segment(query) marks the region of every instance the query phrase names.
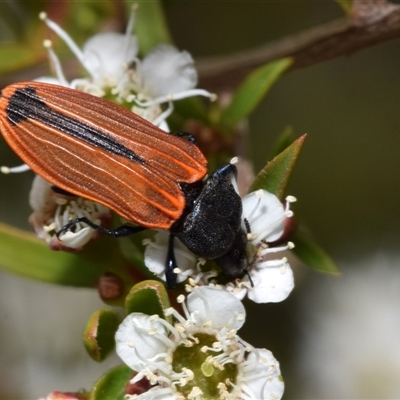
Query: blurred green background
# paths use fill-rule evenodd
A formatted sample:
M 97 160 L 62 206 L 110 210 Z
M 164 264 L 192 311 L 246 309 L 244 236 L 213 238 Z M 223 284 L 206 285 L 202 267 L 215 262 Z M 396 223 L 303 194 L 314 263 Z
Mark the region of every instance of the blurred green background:
M 248 319 L 239 334 L 255 346 L 269 348 L 280 362 L 287 389 L 284 399 L 314 398 L 395 398 L 400 386 L 388 393 L 386 380 L 373 389 L 361 382 L 358 389 L 344 394 L 321 384 L 321 377 L 307 373 L 305 349 L 308 331 L 319 332 L 320 325 L 327 324 L 336 300 L 328 288 L 337 288 L 339 298 L 341 286 L 347 293 L 353 289 L 344 283 L 354 268 L 366 288 L 349 297 L 349 307 L 362 306 L 377 294 L 376 279 L 365 277 L 373 271 L 382 271 L 380 295 L 385 297 L 382 306 L 388 314 L 388 321 L 399 320 L 399 315 L 394 310 L 400 299 L 400 287 L 385 295 L 385 285 L 400 281 L 398 249 L 400 218 L 399 203 L 400 181 L 398 177 L 400 169 L 400 44 L 397 40 L 339 59 L 288 73 L 280 79 L 250 119 L 250 147 L 257 171 L 264 165 L 275 140 L 287 125 L 292 126 L 296 135 L 309 134 L 288 191 L 299 199 L 293 208 L 304 225 L 337 262 L 343 273 L 339 279 L 320 275 L 294 263 L 297 285 L 288 300 L 280 304 L 256 305 L 248 303 Z M 44 372 L 48 368 L 60 371 L 60 377 L 52 376 L 50 381 L 34 380 L 32 370 L 9 366 L 26 357 L 13 339 L 21 340 L 26 348 L 37 341 L 55 342 L 50 331 L 64 319 L 77 324 L 76 332 L 83 328 L 85 320 L 98 306 L 97 296 L 75 289 L 58 288 L 1 274 L 0 287 L 12 285 L 13 290 L 0 289 L 0 345 L 1 362 L 0 394 L 5 398 L 34 398 L 56 389 L 73 391 L 83 386 L 89 387 L 100 371 L 92 371 L 93 362 L 80 349 L 79 334 L 70 335 L 79 356 L 62 359 L 56 345 L 44 355 L 34 351 Z M 167 20 L 177 47 L 188 50 L 195 58 L 241 51 L 334 19 L 344 14 L 334 1 L 167 1 L 166 6 Z M 30 212 L 27 200 L 32 174 L 0 177 L 0 220 L 30 230 L 27 219 Z M 19 161 L 3 144 L 0 148 L 0 165 L 17 165 Z M 75 387 L 72 377 L 75 359 L 84 360 L 86 375 L 81 370 Z M 84 295 L 88 310 L 82 310 L 81 319 L 74 317 L 76 309 L 71 301 L 84 301 L 78 297 Z M 354 323 L 354 332 L 349 334 L 347 346 L 352 346 L 352 340 L 369 334 Z M 365 347 L 365 353 L 386 340 L 387 326 L 382 328 L 382 336 Z M 332 362 L 322 353 L 316 365 L 326 368 Z M 44 334 L 36 327 L 33 331 L 23 323 L 31 320 L 43 328 Z M 393 342 L 393 353 L 398 356 L 400 369 L 399 342 Z M 36 78 L 35 71 L 27 71 L 23 79 Z M 40 308 L 54 301 L 48 315 Z M 340 313 L 335 315 L 337 327 L 343 322 Z M 343 363 L 347 351 L 345 347 L 336 350 L 343 353 Z M 379 364 L 380 371 L 388 370 L 390 366 Z M 332 340 L 326 336 L 326 347 L 332 346 Z M 4 84 L 11 77 L 0 78 Z M 371 311 L 371 322 L 377 316 Z M 32 360 L 32 369 L 39 364 Z M 13 334 L 17 328 L 24 333 Z M 53 367 L 58 360 L 62 366 Z

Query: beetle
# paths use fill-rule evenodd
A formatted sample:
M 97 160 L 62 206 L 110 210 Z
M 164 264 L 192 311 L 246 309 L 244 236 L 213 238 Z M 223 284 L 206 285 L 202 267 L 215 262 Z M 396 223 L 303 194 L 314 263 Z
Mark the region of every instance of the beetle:
M 230 280 L 244 276 L 248 263 L 246 250 L 247 236 L 242 226 L 242 203 L 230 180 L 232 174 L 237 175 L 236 168 L 232 163 L 222 166 L 205 179 L 207 172 L 207 161 L 189 133 L 167 133 L 144 119 L 119 105 L 77 90 L 55 85 L 36 82 L 23 82 L 10 85 L 3 89 L 0 96 L 0 125 L 2 134 L 10 146 L 32 170 L 59 189 L 104 204 L 134 225 L 126 224 L 112 230 L 97 225 L 85 218 L 79 218 L 70 222 L 62 228 L 58 235 L 80 222 L 84 222 L 101 232 L 117 237 L 127 236 L 146 229 L 161 229 L 170 231 L 169 245 L 165 271 L 167 284 L 171 288 L 175 287 L 177 276 L 174 270 L 177 266 L 173 249 L 174 236 L 178 238 L 197 256 L 216 261 L 225 277 Z

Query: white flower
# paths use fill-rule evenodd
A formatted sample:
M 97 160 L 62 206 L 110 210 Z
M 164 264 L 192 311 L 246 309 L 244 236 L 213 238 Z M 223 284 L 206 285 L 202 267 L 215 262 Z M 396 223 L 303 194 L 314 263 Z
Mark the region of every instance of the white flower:
M 50 248 L 56 250 L 79 250 L 93 238 L 97 236 L 98 232 L 84 223 L 79 223 L 66 232 L 57 237 L 56 233 L 61 230 L 64 225 L 77 218 L 86 217 L 91 221 L 98 225 L 105 221 L 110 220 L 110 212 L 108 208 L 92 201 L 71 195 L 58 193 L 52 189 L 52 185 L 39 176 L 35 176 L 31 189 L 29 201 L 33 211 L 29 219 L 30 223 L 34 228 L 38 237 L 46 241 Z
M 276 196 L 264 190 L 258 190 L 249 194 L 243 198 L 243 216 L 247 221 L 252 231 L 248 235 L 249 241 L 255 252 L 253 264 L 249 272 L 249 276 L 245 276 L 241 282 L 235 282 L 228 285 L 228 290 L 242 298 L 245 294 L 243 289 L 247 289 L 247 294 L 250 299 L 258 303 L 275 302 L 279 302 L 286 299 L 294 287 L 294 279 L 292 271 L 286 257 L 278 259 L 271 256 L 278 252 L 292 248 L 293 244 L 290 242 L 282 246 L 272 247 L 268 244 L 274 242 L 281 238 L 284 232 L 285 224 L 285 219 L 292 217 L 293 213 L 289 208 L 290 203 L 296 200 L 291 196 L 286 197 L 286 206 L 284 206 Z
M 251 256 L 247 274 L 241 279 L 228 283 L 225 288 L 240 299 L 244 298 L 246 294 L 252 300 L 258 303 L 279 302 L 287 298 L 294 286 L 294 279 L 292 271 L 286 257 L 276 258 L 274 254 L 294 247 L 292 243 L 272 247 L 270 243 L 274 242 L 281 238 L 284 232 L 285 220 L 293 215 L 289 207 L 290 202 L 294 201 L 294 197 L 288 196 L 286 206 L 282 204 L 276 196 L 264 190 L 259 190 L 249 194 L 242 199 L 243 207 L 243 219 L 247 221 L 251 231 L 248 235 L 248 252 Z M 174 246 L 178 266 L 177 277 L 177 282 L 184 282 L 189 276 L 191 286 L 206 285 L 218 274 L 214 271 L 208 272 L 202 272 L 201 265 L 197 258 L 175 237 Z M 159 231 L 152 241 L 146 241 L 145 260 L 146 266 L 160 278 L 165 280 L 165 265 L 168 249 L 168 233 Z M 244 222 L 243 229 L 247 229 Z
M 172 101 L 198 95 L 212 98 L 216 97 L 204 89 L 195 89 L 197 82 L 197 73 L 191 55 L 185 51 L 180 52 L 171 45 L 160 45 L 154 49 L 141 61 L 138 57 L 138 47 L 136 37 L 131 34 L 134 23 L 135 12 L 132 12 L 125 34 L 121 34 L 112 32 L 100 33 L 90 38 L 80 49 L 69 35 L 58 25 L 47 17 L 46 13 L 41 13 L 40 17 L 67 45 L 89 74 L 89 78 L 78 78 L 68 82 L 64 75 L 60 61 L 52 49 L 51 42 L 47 40 L 43 43 L 48 50 L 49 58 L 57 79 L 50 77 L 43 77 L 36 79 L 39 81 L 64 85 L 101 97 L 107 95 L 119 103 L 135 103 L 130 107 L 132 111 L 159 126 L 166 127 L 165 120 L 173 110 Z M 168 104 L 167 108 L 163 111 L 162 104 Z
M 245 322 L 245 310 L 240 300 L 223 290 L 204 286 L 194 289 L 187 299 L 187 303 L 182 304 L 185 314 L 185 318 L 173 309 L 166 310 L 166 314 L 175 317 L 175 323 L 171 324 L 157 316 L 150 316 L 135 312 L 124 319 L 116 334 L 116 345 L 117 353 L 125 363 L 138 373 L 130 382 L 135 383 L 144 377 L 148 379 L 153 386 L 150 390 L 142 394 L 126 397 L 139 400 L 152 399 L 157 400 L 206 399 L 246 400 L 281 399 L 285 385 L 280 374 L 279 364 L 268 350 L 255 348 L 241 339 L 236 333 Z M 183 302 L 183 295 L 177 300 Z

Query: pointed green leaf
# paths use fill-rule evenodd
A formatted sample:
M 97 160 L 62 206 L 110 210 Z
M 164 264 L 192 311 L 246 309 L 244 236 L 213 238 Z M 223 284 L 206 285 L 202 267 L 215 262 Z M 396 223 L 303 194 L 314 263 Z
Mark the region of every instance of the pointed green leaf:
M 249 191 L 250 192 L 260 189 L 264 189 L 271 193 L 275 194 L 278 198 L 282 199 L 289 180 L 299 156 L 306 136 L 306 134 L 304 134 L 295 141 L 288 147 L 271 161 L 259 172 L 252 185 Z
M 297 231 L 294 235 L 292 240 L 295 245 L 294 249 L 292 250 L 297 256 L 300 260 L 313 269 L 317 271 L 336 275 L 340 275 L 340 270 L 334 262 L 326 252 L 316 243 L 307 235 L 301 231 Z
M 148 280 L 139 283 L 134 286 L 126 298 L 125 306 L 126 312 L 128 315 L 134 312 L 138 312 L 150 315 L 156 314 L 165 319 L 164 313 L 164 309 L 170 307 L 169 297 L 164 285 L 162 283 L 152 280 Z
M 350 14 L 351 12 L 353 0 L 336 0 L 336 1 L 342 8 L 346 13 L 346 14 Z
M 273 158 L 278 155 L 282 152 L 293 143 L 294 139 L 293 134 L 293 128 L 290 126 L 286 126 L 282 132 L 280 134 L 275 142 L 271 152 L 271 157 L 269 158 Z
M 110 309 L 102 308 L 104 309 L 97 310 L 90 318 L 86 325 L 83 336 L 85 348 L 92 359 L 99 362 L 104 360 L 107 355 L 115 348 L 115 334 L 120 322 L 116 313 Z
M 222 127 L 226 129 L 234 128 L 240 121 L 248 116 L 258 104 L 276 81 L 290 66 L 292 63 L 292 58 L 284 58 L 267 64 L 258 68 L 247 76 L 244 81 L 233 95 L 232 101 L 226 109 L 222 111 L 220 122 Z
M 90 396 L 90 400 L 126 400 L 126 387 L 130 379 L 132 378 L 133 372 L 129 367 L 123 365 L 115 368 L 108 372 L 97 381 L 94 385 L 91 391 Z
M 135 31 L 139 44 L 139 49 L 142 55 L 145 55 L 158 45 L 164 43 L 172 43 L 172 41 L 164 15 L 163 9 L 160 1 L 154 0 L 155 1 L 140 0 L 135 2 L 138 6 L 136 13 L 135 27 Z M 127 1 L 127 5 L 131 7 L 133 2 Z
M 0 223 L 0 267 L 9 271 L 29 278 L 51 283 L 81 287 L 95 287 L 99 276 L 110 270 L 128 275 L 126 263 L 122 257 L 118 247 L 118 242 L 113 238 L 109 238 L 104 235 L 88 244 L 83 251 L 74 253 L 50 250 L 43 241 L 39 240 L 32 234 Z

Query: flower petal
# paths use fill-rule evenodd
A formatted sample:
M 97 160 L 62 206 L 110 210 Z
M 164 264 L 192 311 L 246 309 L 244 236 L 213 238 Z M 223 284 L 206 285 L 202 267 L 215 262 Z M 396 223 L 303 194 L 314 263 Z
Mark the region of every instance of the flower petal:
M 166 335 L 166 331 L 163 325 L 149 316 L 141 313 L 133 313 L 126 317 L 117 330 L 115 338 L 116 342 L 116 351 L 120 358 L 131 368 L 136 371 L 140 371 L 145 367 L 152 369 L 156 366 L 148 361 L 160 353 L 166 352 L 166 344 L 156 337 L 159 335 Z M 154 329 L 157 334 L 150 334 Z
M 238 286 L 233 282 L 229 282 L 229 283 L 225 285 L 225 289 L 230 293 L 240 300 L 243 300 L 247 293 L 248 289 L 247 287 L 243 286 Z
M 288 297 L 294 287 L 294 280 L 293 273 L 288 263 L 283 260 L 271 260 L 256 264 L 256 267 L 250 273 L 254 286 L 249 288 L 248 293 L 248 298 L 258 303 L 277 302 L 282 301 Z
M 197 83 L 197 72 L 194 66 L 194 62 L 190 54 L 185 51 L 181 52 L 171 45 L 159 45 L 145 57 L 140 66 L 140 74 L 143 81 L 144 91 L 152 97 L 156 97 L 184 91 L 195 87 Z
M 269 242 L 275 241 L 282 236 L 284 228 L 285 213 L 284 207 L 278 198 L 274 195 L 264 190 L 258 190 L 249 194 L 242 199 L 243 205 L 243 214 L 250 224 L 251 232 L 256 237 L 251 241 L 254 245 L 258 244 L 262 240 Z
M 60 235 L 59 239 L 63 245 L 69 248 L 74 249 L 79 249 L 89 242 L 93 236 L 93 234 L 96 231 L 92 228 L 87 226 L 78 231 L 74 232 L 70 230 L 61 235 Z
M 284 383 L 281 374 L 279 364 L 270 351 L 265 349 L 255 349 L 255 351 L 251 352 L 248 357 L 247 363 L 250 364 L 254 362 L 258 362 L 253 368 L 249 369 L 249 372 L 242 377 L 244 385 L 251 391 L 252 397 L 250 398 L 259 399 L 281 399 L 284 391 Z M 257 361 L 257 355 L 259 358 Z
M 114 32 L 105 32 L 93 36 L 83 45 L 83 50 L 85 66 L 91 73 L 95 80 L 107 80 L 114 83 L 118 81 L 129 63 L 137 56 L 138 48 L 136 37 L 132 35 L 119 34 Z
M 187 306 L 189 311 L 198 323 L 203 324 L 211 321 L 213 327 L 217 329 L 228 328 L 238 330 L 244 323 L 246 314 L 245 309 L 241 301 L 227 291 L 212 287 L 202 286 L 195 289 L 187 298 Z
M 173 394 L 173 389 L 170 387 L 155 386 L 148 390 L 148 391 L 141 394 L 136 397 L 133 397 L 137 400 L 176 400 L 177 396 Z
M 161 279 L 165 280 L 165 271 L 168 249 L 169 232 L 160 231 L 156 233 L 153 241 L 148 242 L 146 247 L 144 261 L 147 268 Z M 194 273 L 197 261 L 196 257 L 176 238 L 174 241 L 174 251 L 176 260 L 178 267 L 181 271 L 178 275 L 177 280 L 178 283 L 188 279 L 186 278 Z
M 52 202 L 50 198 L 51 196 L 51 184 L 44 179 L 38 175 L 35 175 L 32 184 L 31 190 L 29 196 L 29 203 L 32 208 L 35 212 L 39 211 L 44 214 L 49 208 L 54 209 L 54 202 Z

